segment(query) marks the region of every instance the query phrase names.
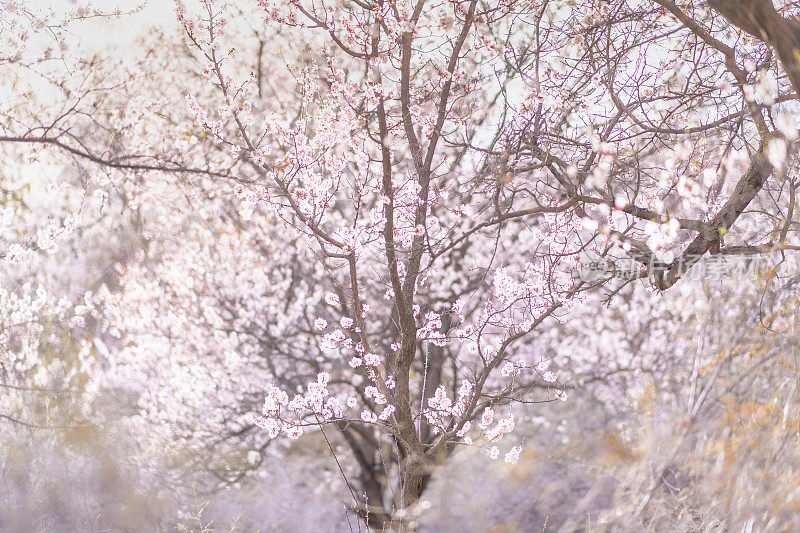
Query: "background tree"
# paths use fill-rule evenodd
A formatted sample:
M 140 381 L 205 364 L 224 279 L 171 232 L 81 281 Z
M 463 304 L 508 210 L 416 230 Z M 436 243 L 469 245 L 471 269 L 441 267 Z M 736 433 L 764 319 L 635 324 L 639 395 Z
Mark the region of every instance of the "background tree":
M 125 215 L 97 217 L 100 227 L 132 227 L 139 237 L 122 245 L 116 267 L 97 287 L 96 329 L 108 365 L 107 384 L 128 394 L 141 416 L 190 448 L 216 450 L 205 466 L 224 484 L 242 479 L 222 458 L 243 442 L 265 455 L 269 439 L 320 429 L 350 489 L 357 512 L 375 527 L 395 521 L 421 497 L 433 468 L 463 445 L 483 446 L 490 456 L 516 460 L 520 442 L 502 443 L 523 404 L 565 399 L 571 371 L 582 385 L 596 381 L 618 391 L 632 366 L 611 354 L 615 364 L 596 369 L 558 345 L 595 321 L 602 298 L 613 304 L 635 278 L 649 278 L 654 288 L 667 291 L 705 254 L 793 256 L 796 137 L 791 62 L 783 46 L 714 5 L 733 25 L 706 7 L 665 2 L 375 2 L 258 2 L 248 6 L 208 0 L 175 6 L 181 34 L 154 30 L 135 54 L 40 64 L 37 48 L 23 47 L 28 26 L 63 43 L 27 11 L 7 10 L 17 38 L 2 65 L 15 81 L 4 89 L 16 95 L 38 93 L 35 100 L 16 98 L 3 112 L 0 140 L 10 151 L 42 146 L 35 157 L 69 157 L 71 191 L 94 191 L 102 206 Z M 652 324 L 641 317 L 656 305 L 646 298 L 602 318 L 619 333 L 636 314 L 642 328 L 616 342 L 632 352 L 652 337 Z M 43 228 L 37 243 L 8 236 L 8 258 L 49 250 L 74 224 L 68 219 Z M 579 262 L 588 255 L 620 268 L 635 262 L 628 278 L 581 279 Z M 671 365 L 667 359 L 649 368 L 661 377 Z M 44 75 L 47 92 L 30 80 Z

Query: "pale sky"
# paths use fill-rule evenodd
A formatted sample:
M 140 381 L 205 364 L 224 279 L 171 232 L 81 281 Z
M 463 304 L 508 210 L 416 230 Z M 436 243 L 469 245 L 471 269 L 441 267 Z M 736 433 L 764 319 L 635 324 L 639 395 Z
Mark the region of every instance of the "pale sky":
M 124 12 L 130 11 L 140 5 L 144 6 L 142 10 L 136 14 L 123 16 L 120 20 L 92 19 L 71 26 L 74 33 L 79 36 L 86 46 L 92 48 L 106 48 L 112 46 L 123 47 L 129 45 L 137 37 L 141 35 L 154 26 L 166 26 L 176 23 L 173 0 L 87 0 L 76 1 L 70 0 L 58 0 L 47 2 L 35 0 L 33 3 L 41 3 L 51 6 L 58 12 L 65 12 L 87 4 L 106 12 L 110 12 L 117 8 Z

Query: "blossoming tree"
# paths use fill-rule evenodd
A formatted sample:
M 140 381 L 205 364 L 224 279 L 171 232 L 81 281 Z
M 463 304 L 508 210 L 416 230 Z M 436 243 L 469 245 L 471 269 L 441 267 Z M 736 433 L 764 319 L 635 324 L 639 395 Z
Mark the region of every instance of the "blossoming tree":
M 343 469 L 358 513 L 373 526 L 384 526 L 421 497 L 433 466 L 462 445 L 484 446 L 490 457 L 515 461 L 522 448 L 510 439 L 517 405 L 566 398 L 569 379 L 553 371 L 548 353 L 537 349 L 537 335 L 581 306 L 586 292 L 649 277 L 655 289 L 668 290 L 705 254 L 764 254 L 794 249 L 795 59 L 779 36 L 752 29 L 767 18 L 741 19 L 728 3 L 710 9 L 670 2 L 416 0 L 259 2 L 245 7 L 221 0 L 175 3 L 182 39 L 174 56 L 160 56 L 158 45 L 135 66 L 149 75 L 120 79 L 120 86 L 62 91 L 66 110 L 42 115 L 5 109 L 1 142 L 13 145 L 48 145 L 106 171 L 101 187 L 120 185 L 146 231 L 148 257 L 122 268 L 119 293 L 109 294 L 104 319 L 120 365 L 115 370 L 121 383 L 157 373 L 175 381 L 175 396 L 141 397 L 146 412 L 181 422 L 187 403 L 201 407 L 207 440 L 247 437 L 262 448 L 271 440 L 320 430 L 339 463 L 333 442 L 341 440 L 349 451 Z M 617 265 L 632 258 L 637 267 L 626 281 L 580 276 L 580 259 L 589 255 Z M 788 16 L 752 2 L 787 25 Z M 127 111 L 98 119 L 97 109 Z M 8 68 L 31 69 L 14 58 Z

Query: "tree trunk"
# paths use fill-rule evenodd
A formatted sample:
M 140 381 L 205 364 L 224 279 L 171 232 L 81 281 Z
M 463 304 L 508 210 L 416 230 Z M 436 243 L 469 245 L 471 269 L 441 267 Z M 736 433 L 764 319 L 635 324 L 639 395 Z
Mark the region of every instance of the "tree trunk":
M 400 509 L 394 513 L 388 531 L 403 533 L 408 533 L 416 531 L 416 505 L 425 487 L 427 475 L 426 470 L 426 461 L 424 455 L 417 453 L 410 453 L 407 457 L 402 474 L 400 496 Z

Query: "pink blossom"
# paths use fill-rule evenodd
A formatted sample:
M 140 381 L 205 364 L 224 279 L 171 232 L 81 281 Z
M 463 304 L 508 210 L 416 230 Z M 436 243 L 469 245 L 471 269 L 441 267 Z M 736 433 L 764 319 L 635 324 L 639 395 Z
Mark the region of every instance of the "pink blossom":
M 267 431 L 267 433 L 270 438 L 275 438 L 279 435 L 280 431 L 280 424 L 275 420 L 271 418 L 267 418 L 263 415 L 259 413 L 253 413 L 253 422 L 259 427 Z
M 378 417 L 379 419 L 385 421 L 389 419 L 395 411 L 395 407 L 392 405 L 387 405 L 382 411 L 380 415 Z
M 516 372 L 516 370 L 514 364 L 510 362 L 507 362 L 503 367 L 501 370 L 501 374 L 505 377 L 509 377 L 513 376 Z
M 515 426 L 515 420 L 512 414 L 500 419 L 495 427 L 485 433 L 487 438 L 490 442 L 498 440 L 504 435 L 512 431 Z
M 494 412 L 491 407 L 487 407 L 482 414 L 479 426 L 483 429 L 488 428 L 492 424 L 494 417 Z
M 447 397 L 447 393 L 444 385 L 439 385 L 435 391 L 432 397 L 428 399 L 428 404 L 432 409 L 449 413 L 452 406 L 452 402 L 450 398 Z
M 273 385 L 270 385 L 267 390 L 267 394 L 264 401 L 264 411 L 267 413 L 275 413 L 279 411 L 282 405 L 286 405 L 288 402 L 288 395 L 279 388 Z
M 334 306 L 339 304 L 340 303 L 339 298 L 336 294 L 332 292 L 328 292 L 325 296 L 325 300 L 329 305 L 333 305 Z
M 294 396 L 294 397 L 289 403 L 287 407 L 291 410 L 299 413 L 306 409 L 308 405 L 305 398 L 299 394 Z
M 287 436 L 291 439 L 296 439 L 300 437 L 303 433 L 302 427 L 296 426 L 290 426 L 285 429 Z
M 516 464 L 520 456 L 522 450 L 521 446 L 518 445 L 513 447 L 510 451 L 506 453 L 505 458 L 505 463 L 512 464 Z

